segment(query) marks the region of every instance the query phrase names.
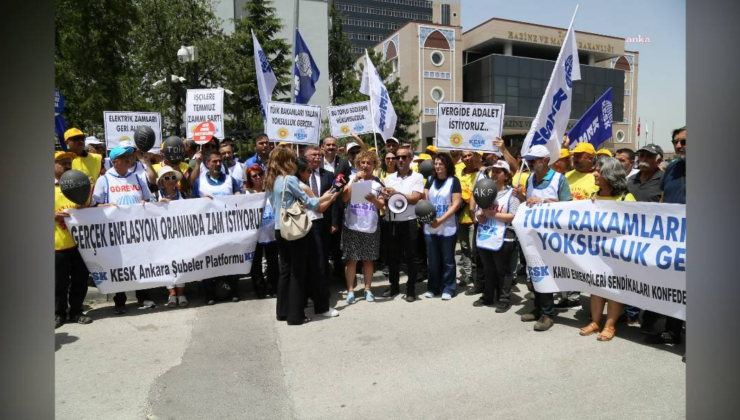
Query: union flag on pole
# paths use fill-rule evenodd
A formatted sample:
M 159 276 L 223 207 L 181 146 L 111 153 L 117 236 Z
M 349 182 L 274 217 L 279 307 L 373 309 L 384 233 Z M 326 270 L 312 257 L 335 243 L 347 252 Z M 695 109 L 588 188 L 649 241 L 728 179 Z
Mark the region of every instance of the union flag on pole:
M 640 133 L 641 123 L 640 119 L 638 117 L 637 132 L 637 136 L 640 137 Z

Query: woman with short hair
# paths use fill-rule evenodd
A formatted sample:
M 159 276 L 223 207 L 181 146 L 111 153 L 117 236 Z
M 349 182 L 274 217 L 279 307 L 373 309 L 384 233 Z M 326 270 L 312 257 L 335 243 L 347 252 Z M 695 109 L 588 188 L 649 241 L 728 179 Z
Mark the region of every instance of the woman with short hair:
M 592 201 L 600 200 L 636 202 L 635 198 L 628 190 L 628 185 L 625 172 L 618 159 L 606 156 L 597 161 L 592 171 L 599 190 L 591 196 Z M 598 332 L 597 341 L 610 341 L 615 335 L 615 326 L 624 306 L 624 304 L 592 294 L 590 298 L 591 318 L 592 322 L 580 330 L 580 336 L 588 336 Z M 600 330 L 600 323 L 607 300 L 608 302 L 607 315 L 604 328 Z

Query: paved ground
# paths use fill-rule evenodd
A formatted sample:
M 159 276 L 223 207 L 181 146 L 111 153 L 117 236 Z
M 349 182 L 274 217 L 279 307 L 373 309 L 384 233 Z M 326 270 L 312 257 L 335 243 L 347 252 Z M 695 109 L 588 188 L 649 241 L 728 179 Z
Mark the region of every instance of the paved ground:
M 349 308 L 342 299 L 335 305 L 342 315 L 296 327 L 277 322 L 274 317 L 274 299 L 254 300 L 249 282 L 242 281 L 243 302 L 203 306 L 195 284 L 188 285 L 190 308 L 139 310 L 130 302 L 128 315 L 112 315 L 112 303 L 90 288 L 92 325 L 66 325 L 56 330 L 56 416 L 60 419 L 281 419 L 382 418 L 469 419 L 486 418 L 509 419 L 676 419 L 685 417 L 686 365 L 680 361 L 685 348 L 644 346 L 638 328 L 619 324 L 615 340 L 605 343 L 578 336 L 578 328 L 587 324 L 587 313 L 571 311 L 557 318 L 557 323 L 548 333 L 533 332 L 531 323 L 521 323 L 518 316 L 531 308 L 532 303 L 524 298 L 526 286 L 518 284 L 514 309 L 505 314 L 496 314 L 492 308 L 474 308 L 471 303 L 478 297 L 459 295 L 450 301 L 423 298 L 413 303 L 379 297 L 387 284 L 377 272 L 374 304 L 361 299 Z M 162 303 L 167 293 L 160 291 L 158 303 Z M 426 290 L 426 282 L 417 287 L 421 294 Z M 338 286 L 333 298 L 340 299 Z

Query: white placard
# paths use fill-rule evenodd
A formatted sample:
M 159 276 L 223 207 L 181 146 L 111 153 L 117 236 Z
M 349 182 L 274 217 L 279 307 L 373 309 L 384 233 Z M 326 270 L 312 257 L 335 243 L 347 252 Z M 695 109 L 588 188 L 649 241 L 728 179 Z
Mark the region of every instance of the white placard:
M 72 216 L 66 220 L 67 227 L 72 235 L 98 289 L 103 293 L 109 293 L 173 285 L 225 275 L 246 274 L 250 272 L 266 197 L 264 193 L 223 197 L 179 200 L 168 203 L 152 203 L 68 210 Z
M 267 118 L 265 124 L 265 132 L 271 141 L 305 144 L 319 144 L 319 138 L 321 126 L 321 106 L 276 102 L 269 102 L 267 112 Z
M 222 140 L 225 136 L 223 109 L 224 90 L 220 88 L 215 89 L 187 89 L 186 114 L 187 139 L 193 139 L 193 134 L 196 127 L 202 122 L 209 121 L 213 123 L 215 127 L 215 132 L 214 136 Z
M 529 208 L 521 205 L 512 223 L 527 260 L 528 275 L 538 292 L 581 291 L 680 319 L 686 320 L 686 220 L 685 205 L 671 204 L 580 200 L 539 205 Z
M 501 135 L 503 128 L 505 104 L 464 103 L 441 102 L 438 105 L 436 125 L 436 146 L 441 149 L 456 150 L 467 150 L 487 152 L 499 152 L 498 148 L 493 145 L 493 140 Z
M 353 131 L 357 134 L 372 133 L 372 118 L 369 101 L 355 103 L 338 106 L 331 106 L 327 107 L 328 117 L 332 136 L 336 138 L 349 137 Z
M 373 180 L 369 180 L 365 181 L 357 181 L 352 183 L 351 198 L 351 204 L 361 204 L 369 201 L 364 197 L 373 192 L 372 185 L 373 187 Z
M 160 113 L 154 112 L 113 111 L 112 111 L 104 111 L 104 118 L 105 140 L 108 151 L 118 146 L 119 142 L 123 140 L 134 142 L 134 132 L 138 127 L 143 125 L 151 127 L 155 134 L 155 143 L 152 150 L 159 149 L 162 143 L 161 124 L 161 117 Z

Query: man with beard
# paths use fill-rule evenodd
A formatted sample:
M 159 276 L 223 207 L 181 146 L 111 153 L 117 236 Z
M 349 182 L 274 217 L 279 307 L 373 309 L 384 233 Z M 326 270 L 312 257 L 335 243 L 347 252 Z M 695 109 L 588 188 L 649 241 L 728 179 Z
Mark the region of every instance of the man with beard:
M 635 198 L 639 202 L 659 202 L 663 193 L 661 186 L 664 174 L 659 168 L 663 155 L 663 150 L 659 145 L 649 144 L 638 150 L 638 172 L 628 178 L 628 185 L 629 191 Z
M 523 157 L 532 172 L 527 181 L 526 192 L 526 197 L 520 187 L 515 188 L 514 193 L 521 202 L 526 202 L 527 207 L 531 207 L 537 204 L 572 200 L 569 184 L 563 175 L 549 168 L 549 151 L 544 145 L 537 145 L 530 148 Z M 545 331 L 551 328 L 554 323 L 555 310 L 553 293 L 540 293 L 533 289 L 535 308 L 533 312 L 522 315 L 521 320 L 525 322 L 537 321 L 534 327 L 534 331 Z
M 219 148 L 219 150 L 222 156 L 224 164 L 228 169 L 229 174 L 238 181 L 240 185 L 243 183 L 244 171 L 245 169 L 243 165 L 235 159 L 233 145 L 228 143 L 222 143 Z

